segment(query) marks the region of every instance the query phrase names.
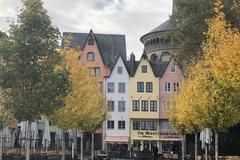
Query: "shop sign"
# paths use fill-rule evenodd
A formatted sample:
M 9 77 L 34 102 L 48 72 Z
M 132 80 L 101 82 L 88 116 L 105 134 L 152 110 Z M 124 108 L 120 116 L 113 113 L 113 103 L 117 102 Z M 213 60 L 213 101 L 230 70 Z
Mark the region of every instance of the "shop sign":
M 152 138 L 154 136 L 158 136 L 160 133 L 156 131 L 138 131 L 138 136 L 148 138 Z
M 161 131 L 160 134 L 160 138 L 181 138 L 181 135 L 178 134 L 171 130 L 164 130 L 166 131 Z

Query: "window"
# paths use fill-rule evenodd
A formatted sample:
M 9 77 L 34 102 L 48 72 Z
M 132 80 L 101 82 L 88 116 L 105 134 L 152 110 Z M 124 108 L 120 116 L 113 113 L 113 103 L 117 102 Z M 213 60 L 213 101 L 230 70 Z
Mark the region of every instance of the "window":
M 125 121 L 118 121 L 118 129 L 125 129 Z
M 150 121 L 150 130 L 157 130 L 157 121 Z
M 140 130 L 140 122 L 138 121 L 133 121 L 133 130 Z
M 95 76 L 100 76 L 100 68 L 99 67 L 95 67 Z
M 142 67 L 142 73 L 147 73 L 147 67 L 148 66 L 144 65 Z
M 122 82 L 118 83 L 118 92 L 121 93 L 125 93 L 125 83 L 120 83 Z
M 169 100 L 163 100 L 162 102 L 162 106 L 165 111 L 168 111 L 170 109 L 171 103 Z
M 144 111 L 148 111 L 148 101 L 144 100 L 142 100 L 141 103 L 141 110 Z
M 164 91 L 167 93 L 171 92 L 171 84 L 167 82 L 165 84 Z
M 137 82 L 137 92 L 144 92 L 144 82 Z
M 114 112 L 114 101 L 107 101 L 107 105 L 109 113 L 110 112 Z
M 160 124 L 160 129 L 162 130 L 166 129 L 170 129 L 170 126 L 168 121 L 162 121 Z
M 122 74 L 123 72 L 123 68 L 122 67 L 118 67 L 117 70 L 117 71 L 118 74 Z
M 172 66 L 171 64 L 170 71 L 172 73 L 176 73 L 176 65 L 175 62 Z
M 108 82 L 107 86 L 108 92 L 109 93 L 114 93 L 114 83 L 112 82 Z
M 147 121 L 142 121 L 141 124 L 141 130 L 148 130 L 149 128 L 149 122 Z
M 87 61 L 94 61 L 95 60 L 95 56 L 93 52 L 89 52 L 88 54 L 87 52 Z
M 150 111 L 157 112 L 157 101 L 150 101 Z
M 100 67 L 92 67 L 94 68 L 90 68 L 90 74 L 93 76 L 100 76 Z
M 173 86 L 173 90 L 174 92 L 178 92 L 179 90 L 179 83 L 174 83 Z
M 125 101 L 118 101 L 118 112 L 125 112 Z
M 146 92 L 153 92 L 153 83 L 151 82 L 146 82 Z
M 110 129 L 114 129 L 114 121 L 108 120 L 107 123 L 107 128 Z
M 133 100 L 133 111 L 139 111 L 139 100 Z

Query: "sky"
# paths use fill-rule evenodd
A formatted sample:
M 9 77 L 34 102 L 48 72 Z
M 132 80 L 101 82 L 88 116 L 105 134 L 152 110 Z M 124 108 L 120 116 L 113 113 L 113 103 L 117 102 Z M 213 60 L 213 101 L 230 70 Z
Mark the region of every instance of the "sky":
M 59 28 L 61 32 L 79 32 L 88 33 L 92 28 L 94 33 L 115 34 L 122 34 L 126 35 L 126 40 L 127 52 L 128 56 L 133 52 L 139 58 L 143 51 L 143 45 L 140 41 L 140 37 L 149 32 L 156 27 L 168 19 L 171 14 L 172 10 L 172 0 L 44 0 L 44 7 L 47 9 L 48 13 L 52 20 L 53 25 Z M 0 0 L 0 30 L 6 32 L 7 32 L 9 28 L 9 24 L 16 20 L 17 16 L 20 12 L 21 6 L 21 0 Z

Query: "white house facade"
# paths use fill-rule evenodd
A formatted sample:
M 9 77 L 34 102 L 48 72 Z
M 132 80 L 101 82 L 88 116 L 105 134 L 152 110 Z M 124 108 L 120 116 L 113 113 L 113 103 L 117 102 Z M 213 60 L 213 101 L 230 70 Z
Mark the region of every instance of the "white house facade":
M 106 88 L 106 103 L 108 111 L 108 115 L 107 119 L 105 123 L 105 136 L 104 140 L 105 144 L 105 149 L 108 151 L 112 151 L 117 150 L 120 148 L 124 150 L 124 149 L 128 149 L 129 133 L 129 108 L 130 104 L 129 75 L 127 67 L 124 61 L 121 56 L 119 56 L 108 78 L 107 77 L 105 82 Z

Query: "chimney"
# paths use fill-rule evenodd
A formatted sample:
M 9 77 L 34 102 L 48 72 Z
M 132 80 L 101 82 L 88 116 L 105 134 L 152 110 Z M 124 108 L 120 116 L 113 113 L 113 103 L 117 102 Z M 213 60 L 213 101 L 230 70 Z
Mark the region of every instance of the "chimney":
M 130 75 L 133 75 L 135 71 L 135 56 L 133 52 L 130 54 L 130 66 L 129 64 L 130 70 Z

